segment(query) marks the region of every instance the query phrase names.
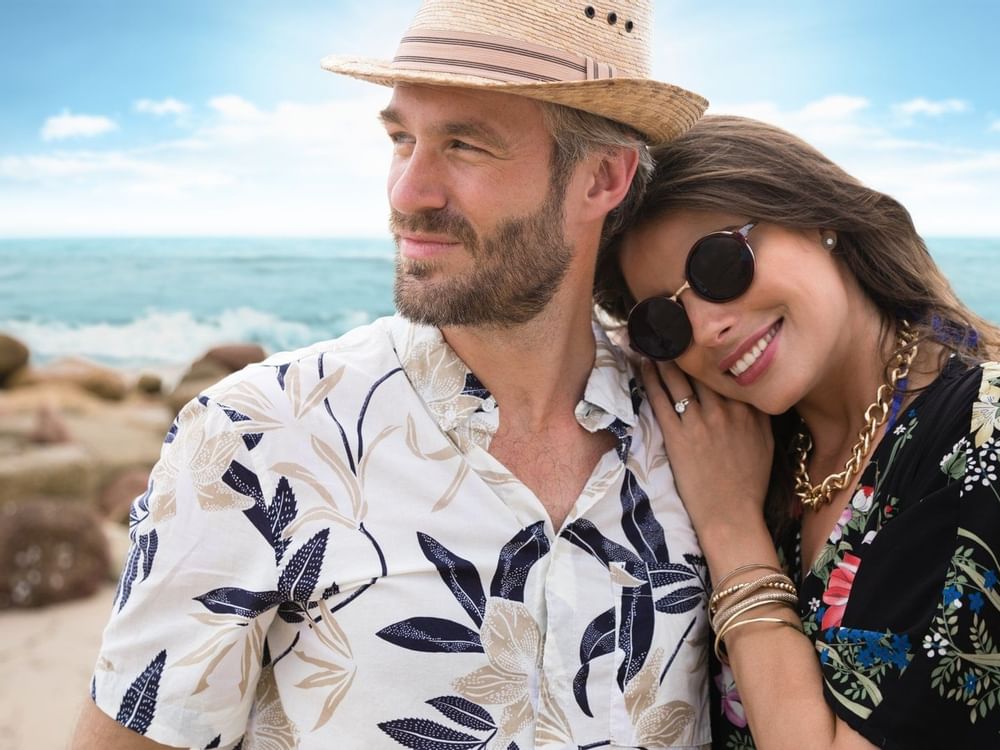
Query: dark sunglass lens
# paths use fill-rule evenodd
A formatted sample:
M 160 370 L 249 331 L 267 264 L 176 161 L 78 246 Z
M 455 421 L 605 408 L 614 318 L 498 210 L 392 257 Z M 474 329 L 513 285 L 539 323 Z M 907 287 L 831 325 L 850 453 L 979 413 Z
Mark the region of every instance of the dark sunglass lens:
M 664 297 L 652 297 L 638 303 L 629 314 L 628 329 L 631 345 L 640 352 L 653 359 L 660 360 L 669 360 L 674 359 L 684 352 L 690 344 L 692 332 L 689 320 L 681 305 L 674 301 Z
M 687 277 L 694 291 L 705 299 L 717 302 L 729 301 L 743 294 L 750 286 L 754 272 L 754 260 L 750 248 L 739 237 L 727 235 L 714 235 L 702 239 L 693 249 L 688 258 L 687 265 Z

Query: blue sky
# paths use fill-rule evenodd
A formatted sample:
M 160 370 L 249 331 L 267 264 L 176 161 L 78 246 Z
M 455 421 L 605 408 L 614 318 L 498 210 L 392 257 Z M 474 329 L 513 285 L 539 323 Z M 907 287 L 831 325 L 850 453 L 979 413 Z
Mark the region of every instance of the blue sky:
M 373 0 L 369 2 L 238 0 L 89 0 L 82 2 L 3 0 L 0 34 L 0 236 L 227 235 L 382 236 L 385 232 L 384 175 L 390 150 L 374 116 L 389 97 L 386 89 L 334 76 L 319 69 L 319 58 L 335 52 L 389 57 L 418 3 L 414 0 Z M 711 111 L 751 115 L 777 123 L 805 137 L 870 184 L 902 199 L 925 235 L 1000 236 L 1000 6 L 996 0 L 956 0 L 950 4 L 925 0 L 769 0 L 658 0 L 653 75 L 698 91 L 712 101 Z

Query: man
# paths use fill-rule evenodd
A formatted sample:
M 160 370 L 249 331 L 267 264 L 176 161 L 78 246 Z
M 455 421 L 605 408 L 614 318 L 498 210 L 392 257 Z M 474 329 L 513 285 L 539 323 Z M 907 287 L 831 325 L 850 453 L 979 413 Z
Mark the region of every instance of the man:
M 696 747 L 708 743 L 703 560 L 674 488 L 658 433 L 624 358 L 592 323 L 591 287 L 600 239 L 642 189 L 632 178 L 647 156 L 641 139 L 662 140 L 691 126 L 705 107 L 701 98 L 647 78 L 651 14 L 644 0 L 596 6 L 536 1 L 425 0 L 391 64 L 335 57 L 323 62 L 332 71 L 394 86 L 382 119 L 394 151 L 388 188 L 397 247 L 396 316 L 301 351 L 276 355 L 218 384 L 181 411 L 131 521 L 132 547 L 75 747 L 461 748 Z

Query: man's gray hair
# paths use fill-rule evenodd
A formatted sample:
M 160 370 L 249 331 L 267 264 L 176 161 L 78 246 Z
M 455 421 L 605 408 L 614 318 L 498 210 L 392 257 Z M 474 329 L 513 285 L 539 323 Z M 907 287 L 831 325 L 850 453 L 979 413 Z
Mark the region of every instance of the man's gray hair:
M 653 172 L 654 162 L 643 136 L 633 128 L 604 117 L 566 106 L 542 101 L 543 114 L 549 130 L 554 140 L 554 151 L 552 159 L 553 174 L 552 183 L 563 190 L 576 165 L 592 151 L 618 148 L 636 148 L 639 158 L 636 173 L 628 192 L 620 204 L 607 215 L 602 232 L 602 243 L 622 229 L 638 207 Z

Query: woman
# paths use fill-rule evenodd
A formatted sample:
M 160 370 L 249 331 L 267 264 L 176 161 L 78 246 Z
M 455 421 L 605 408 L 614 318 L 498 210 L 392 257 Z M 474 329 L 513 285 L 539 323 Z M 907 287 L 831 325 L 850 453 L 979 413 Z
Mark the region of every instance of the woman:
M 661 428 L 680 492 L 699 535 L 715 586 L 710 608 L 719 659 L 714 665 L 718 704 L 716 748 L 1000 748 L 1000 365 L 990 362 L 1000 350 L 1000 331 L 958 302 L 900 203 L 864 186 L 805 143 L 776 127 L 736 117 L 706 117 L 688 133 L 655 153 L 657 167 L 644 204 L 629 229 L 610 243 L 597 274 L 597 295 L 605 310 L 628 323 L 631 345 L 643 353 L 644 383 Z

